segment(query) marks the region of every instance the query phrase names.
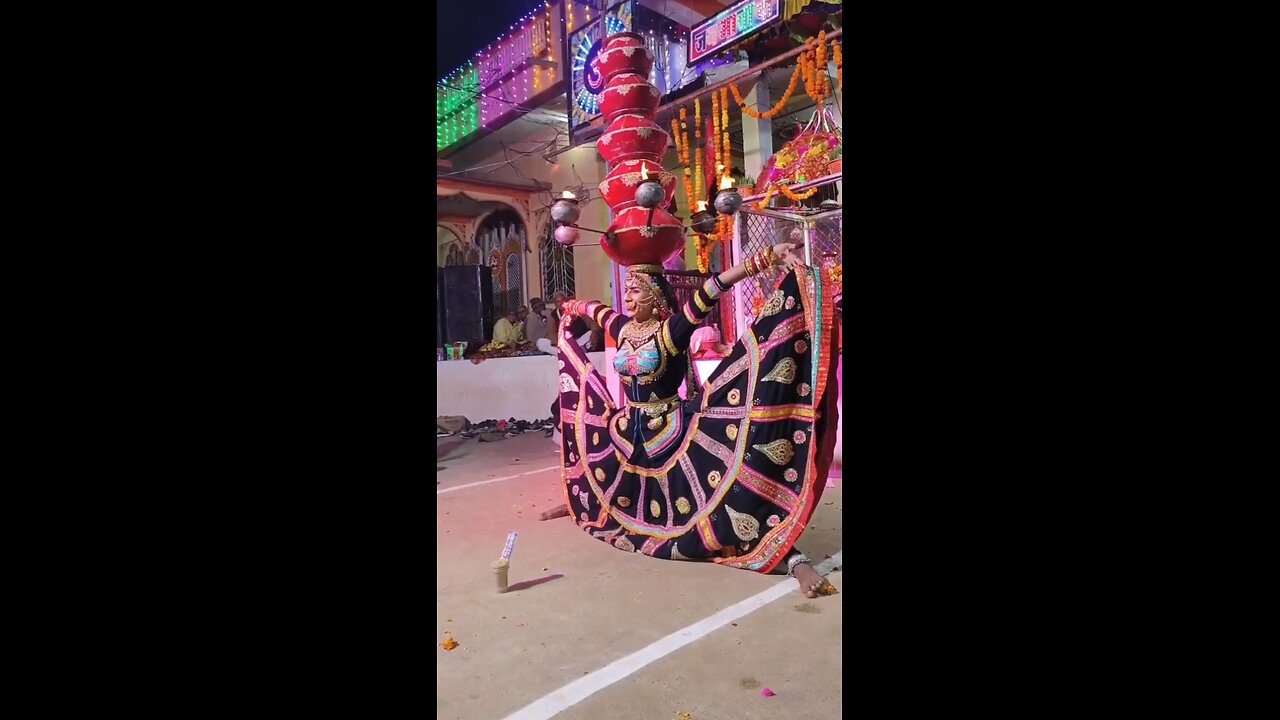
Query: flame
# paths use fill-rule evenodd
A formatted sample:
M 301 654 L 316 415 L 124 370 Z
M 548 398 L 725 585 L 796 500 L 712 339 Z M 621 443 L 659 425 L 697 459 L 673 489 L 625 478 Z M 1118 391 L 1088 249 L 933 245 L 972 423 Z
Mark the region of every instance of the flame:
M 706 212 L 707 203 L 705 200 L 698 200 L 697 203 L 697 212 Z
M 722 179 L 719 186 L 719 189 L 722 190 L 732 189 L 734 182 L 731 176 L 726 175 Z
M 641 177 L 639 178 L 643 181 L 644 180 L 648 180 L 647 166 L 642 164 Z
M 576 197 L 573 193 L 568 190 L 564 190 L 562 194 L 562 199 L 576 199 Z

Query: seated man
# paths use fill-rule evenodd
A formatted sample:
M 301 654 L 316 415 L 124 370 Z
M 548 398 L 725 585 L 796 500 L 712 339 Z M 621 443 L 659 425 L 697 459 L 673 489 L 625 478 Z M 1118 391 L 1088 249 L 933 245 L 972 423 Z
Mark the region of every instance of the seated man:
M 505 343 L 511 346 L 519 345 L 524 339 L 524 328 L 520 318 L 520 312 L 526 308 L 521 307 L 509 311 L 495 323 L 492 341 Z
M 530 298 L 530 305 L 532 310 L 524 320 L 524 338 L 529 341 L 536 341 L 547 336 L 548 329 L 545 314 L 545 303 L 539 298 Z

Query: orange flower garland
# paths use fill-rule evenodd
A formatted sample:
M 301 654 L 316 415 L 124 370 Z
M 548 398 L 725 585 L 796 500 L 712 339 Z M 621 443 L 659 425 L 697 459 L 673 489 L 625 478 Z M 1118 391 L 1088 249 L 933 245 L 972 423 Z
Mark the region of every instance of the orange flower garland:
M 720 163 L 721 153 L 721 145 L 720 118 L 721 114 L 718 102 L 719 98 L 716 92 L 711 93 L 712 103 L 712 122 L 713 120 L 712 133 L 713 157 L 716 163 Z M 713 191 L 718 188 L 719 178 L 717 173 L 716 181 L 717 188 L 708 188 Z
M 687 110 L 684 106 L 679 110 L 682 139 L 677 142 L 678 160 L 684 167 L 683 179 L 690 216 L 694 211 L 696 204 L 692 181 L 692 171 L 690 167 L 690 145 L 687 128 Z
M 700 200 L 703 196 L 704 177 L 702 171 L 702 163 L 703 147 L 702 142 L 701 103 L 700 98 L 695 100 L 695 135 L 696 145 L 694 149 L 696 156 L 694 159 L 694 188 Z
M 797 83 L 801 76 L 801 68 L 799 63 L 793 71 L 788 87 L 779 102 L 768 111 L 761 113 L 747 106 L 736 84 L 732 83 L 727 87 L 732 93 L 737 104 L 743 112 L 756 119 L 771 119 L 781 113 L 797 87 Z
M 716 232 L 708 235 L 695 234 L 698 252 L 697 259 L 697 265 L 700 272 L 708 272 L 710 255 L 717 242 L 722 242 L 731 237 L 733 229 L 731 216 L 723 215 L 717 215 Z
M 765 210 L 767 207 L 777 187 L 771 184 L 767 189 L 765 195 L 756 205 L 758 210 Z
M 797 63 L 787 89 L 780 101 L 768 111 L 761 113 L 748 107 L 735 83 L 726 88 L 732 92 L 735 100 L 743 112 L 756 119 L 771 119 L 781 113 L 795 90 L 799 79 L 804 78 L 807 94 L 817 103 L 831 96 L 830 78 L 826 71 L 827 51 L 825 29 L 819 33 L 818 39 L 810 38 L 806 41 L 806 49 L 797 56 Z M 831 42 L 831 53 L 837 67 L 838 79 L 838 86 L 842 91 L 842 47 L 834 38 Z
M 709 258 L 712 245 L 704 235 L 696 234 L 697 256 L 697 267 L 700 272 L 709 272 Z
M 795 202 L 801 202 L 810 198 L 818 191 L 819 187 L 814 187 L 800 193 L 793 193 L 788 186 L 784 184 L 779 186 L 782 193 L 789 199 Z
M 680 118 L 680 126 L 683 131 L 684 138 L 683 139 L 684 155 L 679 158 L 681 162 L 687 164 L 688 162 L 687 158 L 689 145 L 688 141 L 687 126 L 687 108 L 681 107 L 679 112 Z
M 728 89 L 723 87 L 720 90 L 720 103 L 722 116 L 721 119 L 721 126 L 723 133 L 722 145 L 723 151 L 723 163 L 725 167 L 725 176 L 731 175 L 731 148 L 729 136 L 728 93 Z

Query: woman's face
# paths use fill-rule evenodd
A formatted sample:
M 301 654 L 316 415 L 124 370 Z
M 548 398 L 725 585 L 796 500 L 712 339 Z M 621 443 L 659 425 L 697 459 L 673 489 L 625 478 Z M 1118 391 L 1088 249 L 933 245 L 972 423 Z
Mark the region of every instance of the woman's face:
M 649 290 L 637 284 L 628 283 L 624 288 L 624 308 L 638 321 L 647 321 L 653 314 L 653 303 L 651 294 Z

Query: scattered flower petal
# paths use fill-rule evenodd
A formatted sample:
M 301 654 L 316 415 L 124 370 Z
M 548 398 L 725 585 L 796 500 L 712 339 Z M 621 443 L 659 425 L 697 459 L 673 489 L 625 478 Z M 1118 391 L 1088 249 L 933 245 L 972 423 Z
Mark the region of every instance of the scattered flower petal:
M 761 693 L 763 697 L 771 697 L 775 695 L 773 691 L 768 688 L 764 688 Z

